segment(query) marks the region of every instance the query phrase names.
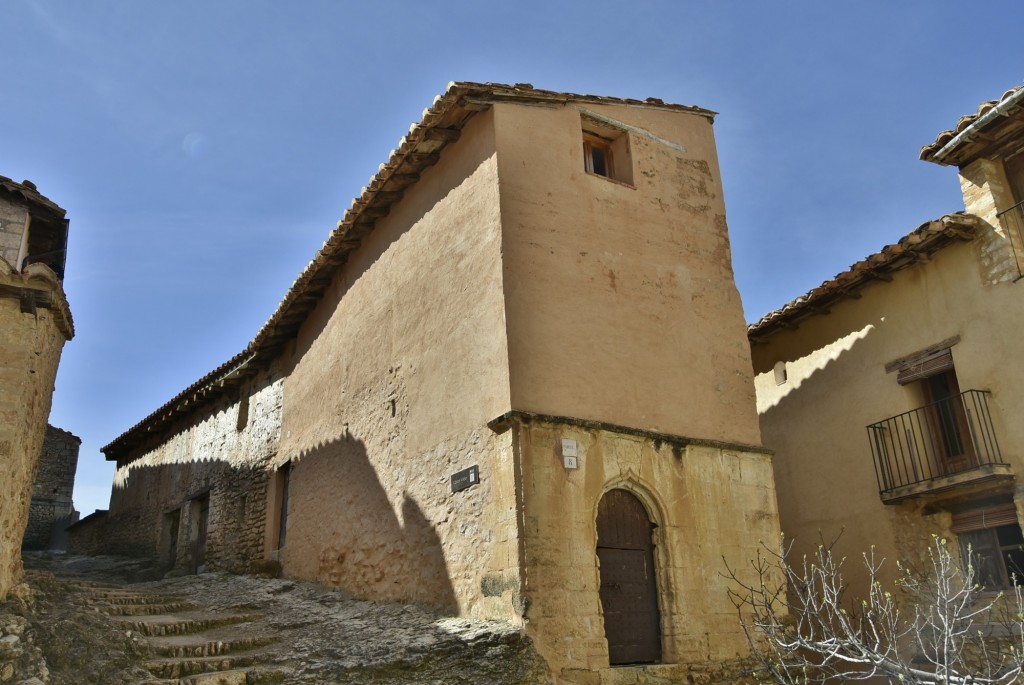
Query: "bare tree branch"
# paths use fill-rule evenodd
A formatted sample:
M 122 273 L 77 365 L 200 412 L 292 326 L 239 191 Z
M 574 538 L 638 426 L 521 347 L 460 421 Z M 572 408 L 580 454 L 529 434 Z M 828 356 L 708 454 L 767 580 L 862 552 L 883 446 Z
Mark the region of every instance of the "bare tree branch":
M 727 562 L 725 576 L 733 582 L 729 591 L 753 654 L 761 666 L 759 677 L 784 685 L 853 681 L 875 678 L 906 685 L 1007 685 L 1024 682 L 1024 599 L 1019 585 L 1008 596 L 988 594 L 977 581 L 974 561 L 968 549 L 966 566 L 961 564 L 945 539 L 935 537 L 929 549 L 930 566 L 920 574 L 897 562 L 898 578 L 891 590 L 885 589 L 880 580 L 884 559 L 877 559 L 873 549 L 862 556 L 869 580 L 868 596 L 856 602 L 844 598 L 847 585 L 842 572 L 846 560 L 833 555 L 834 542 L 820 544 L 814 556 L 792 560 L 792 545 L 783 543 L 778 552 L 764 545 L 748 569 L 732 569 Z

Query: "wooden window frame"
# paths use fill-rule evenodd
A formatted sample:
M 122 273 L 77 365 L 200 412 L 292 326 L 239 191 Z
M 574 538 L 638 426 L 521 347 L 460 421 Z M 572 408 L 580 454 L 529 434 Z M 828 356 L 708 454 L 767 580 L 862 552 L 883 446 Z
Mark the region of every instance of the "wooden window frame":
M 972 537 L 976 540 L 982 536 L 989 538 L 982 546 L 972 545 L 971 553 L 976 559 L 971 563 L 979 563 L 983 559 L 994 565 L 993 571 L 998 578 L 999 587 L 986 587 L 986 591 L 998 591 L 1013 588 L 1012 572 L 1006 565 L 1006 553 L 1021 545 L 1000 543 L 998 531 L 1003 528 L 1014 526 L 1024 534 L 1017 518 L 1015 504 L 1009 503 L 1004 505 L 954 515 L 952 530 L 959 538 L 963 559 L 967 559 L 967 549 Z M 1019 578 L 1018 583 L 1024 580 Z
M 583 142 L 585 169 L 587 173 L 609 179 L 615 180 L 615 174 L 614 159 L 611 142 L 596 135 L 584 132 L 583 137 Z M 605 165 L 605 173 L 601 173 L 595 170 L 594 165 L 593 153 L 595 148 L 600 149 L 604 157 Z

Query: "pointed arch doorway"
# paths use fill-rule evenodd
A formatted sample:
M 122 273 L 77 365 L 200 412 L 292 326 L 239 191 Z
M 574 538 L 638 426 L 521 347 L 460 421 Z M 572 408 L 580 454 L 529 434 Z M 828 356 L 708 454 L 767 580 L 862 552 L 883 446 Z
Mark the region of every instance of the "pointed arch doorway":
M 596 551 L 600 564 L 600 596 L 611 665 L 661 662 L 662 657 L 660 619 L 652 533 L 654 526 L 644 505 L 634 494 L 622 489 L 612 489 L 605 494 L 598 505 L 597 524 L 598 538 Z

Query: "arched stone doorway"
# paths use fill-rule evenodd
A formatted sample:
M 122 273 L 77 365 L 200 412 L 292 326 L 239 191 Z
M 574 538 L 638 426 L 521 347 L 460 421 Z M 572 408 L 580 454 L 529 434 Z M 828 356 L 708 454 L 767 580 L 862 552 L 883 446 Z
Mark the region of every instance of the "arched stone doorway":
M 598 538 L 596 551 L 600 564 L 600 596 L 611 665 L 660 662 L 662 657 L 660 619 L 652 535 L 653 524 L 645 506 L 634 494 L 622 489 L 612 489 L 605 494 L 598 505 L 597 524 Z

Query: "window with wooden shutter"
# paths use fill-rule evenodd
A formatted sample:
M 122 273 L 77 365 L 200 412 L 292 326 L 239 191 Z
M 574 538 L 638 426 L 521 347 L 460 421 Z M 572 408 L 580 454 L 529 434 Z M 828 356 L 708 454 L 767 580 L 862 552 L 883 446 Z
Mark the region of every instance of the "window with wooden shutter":
M 901 368 L 897 376 L 897 383 L 904 385 L 933 376 L 953 369 L 953 361 L 950 348 L 946 348 L 922 357 Z
M 1011 502 L 1000 505 L 958 513 L 953 516 L 952 531 L 957 534 L 964 560 L 969 558 L 975 572 L 975 580 L 989 590 L 1005 589 L 1024 583 L 1024 533 L 1019 524 L 1015 505 Z

